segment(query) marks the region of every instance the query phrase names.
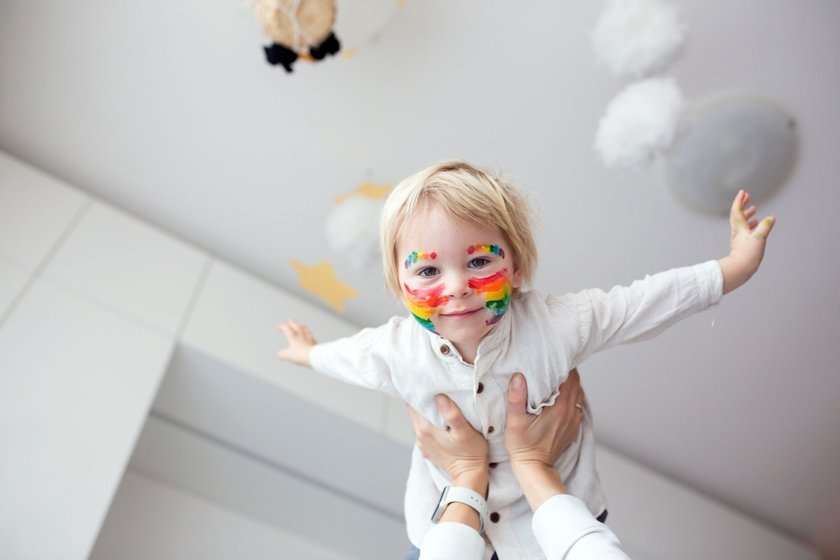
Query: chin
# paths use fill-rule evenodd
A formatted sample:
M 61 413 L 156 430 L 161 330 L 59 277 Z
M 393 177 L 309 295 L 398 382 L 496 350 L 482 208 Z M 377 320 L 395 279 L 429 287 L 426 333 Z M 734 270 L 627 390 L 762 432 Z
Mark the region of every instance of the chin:
M 463 343 L 477 343 L 492 330 L 493 326 L 486 323 L 487 318 L 482 318 L 480 324 L 466 325 L 440 325 L 437 331 L 440 335 L 456 344 Z

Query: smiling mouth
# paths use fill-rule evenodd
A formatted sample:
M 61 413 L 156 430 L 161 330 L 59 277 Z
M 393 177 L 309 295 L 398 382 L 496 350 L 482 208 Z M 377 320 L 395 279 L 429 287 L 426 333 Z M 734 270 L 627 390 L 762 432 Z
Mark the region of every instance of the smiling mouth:
M 456 312 L 452 313 L 442 314 L 443 316 L 451 318 L 462 318 L 470 316 L 484 308 L 476 308 L 478 309 Z

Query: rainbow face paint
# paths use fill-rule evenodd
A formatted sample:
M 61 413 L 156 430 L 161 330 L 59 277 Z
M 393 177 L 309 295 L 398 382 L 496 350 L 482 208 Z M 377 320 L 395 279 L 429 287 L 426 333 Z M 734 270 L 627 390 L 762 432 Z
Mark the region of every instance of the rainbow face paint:
M 497 245 L 472 245 L 467 248 L 467 254 L 473 254 L 477 252 L 482 253 L 490 253 L 495 254 L 501 257 L 501 258 L 505 258 L 505 253 L 503 249 Z
M 407 269 L 421 260 L 435 260 L 438 255 L 434 252 L 423 252 L 414 251 L 407 256 L 405 263 L 405 268 Z
M 492 325 L 499 321 L 509 307 L 511 296 L 511 284 L 507 274 L 507 269 L 503 269 L 490 276 L 482 278 L 469 278 L 468 283 L 469 287 L 473 289 L 478 293 L 483 295 L 486 303 L 486 307 L 492 312 L 492 317 L 486 321 L 486 325 Z
M 441 312 L 442 308 L 448 303 L 449 297 L 441 295 L 444 288 L 443 284 L 438 286 L 426 289 L 419 289 L 413 290 L 404 284 L 406 295 L 406 300 L 409 309 L 414 318 L 426 329 L 435 332 L 434 324 L 432 324 L 431 317 L 436 314 Z

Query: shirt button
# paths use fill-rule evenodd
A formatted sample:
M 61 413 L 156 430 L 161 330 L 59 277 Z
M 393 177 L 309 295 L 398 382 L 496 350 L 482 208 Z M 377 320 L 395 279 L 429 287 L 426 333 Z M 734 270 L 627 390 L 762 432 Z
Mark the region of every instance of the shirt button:
M 476 393 L 479 394 L 483 392 L 484 388 L 483 384 L 481 383 L 479 383 L 476 389 Z
M 493 433 L 495 429 L 493 426 L 489 426 L 488 429 L 488 434 L 491 433 Z
M 496 523 L 499 521 L 500 517 L 499 513 L 497 512 L 492 512 L 489 517 L 491 522 Z
M 450 348 L 446 345 L 441 345 L 439 351 L 440 349 L 441 354 L 446 355 L 448 355 L 450 352 Z

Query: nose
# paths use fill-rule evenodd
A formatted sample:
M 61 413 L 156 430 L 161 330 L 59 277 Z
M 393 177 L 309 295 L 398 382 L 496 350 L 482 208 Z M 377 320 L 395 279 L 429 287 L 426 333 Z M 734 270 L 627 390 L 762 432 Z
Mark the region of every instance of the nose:
M 467 274 L 458 272 L 460 273 L 452 273 L 449 279 L 447 279 L 446 286 L 447 286 L 446 291 L 448 297 L 451 298 L 465 297 L 471 294 L 473 290 L 469 286 L 469 278 Z

